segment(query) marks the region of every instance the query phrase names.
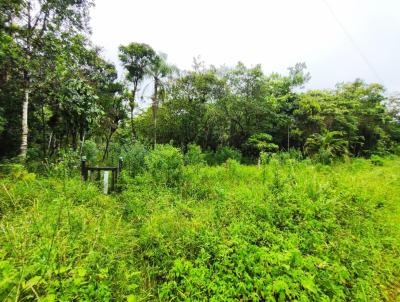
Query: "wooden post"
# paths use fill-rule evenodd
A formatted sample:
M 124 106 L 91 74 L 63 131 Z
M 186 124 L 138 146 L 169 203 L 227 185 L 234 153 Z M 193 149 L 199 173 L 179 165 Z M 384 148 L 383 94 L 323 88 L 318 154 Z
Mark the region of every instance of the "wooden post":
M 86 158 L 84 157 L 82 157 L 81 164 L 81 175 L 84 181 L 87 181 L 88 175 L 88 171 L 86 165 Z
M 114 191 L 115 190 L 115 186 L 116 176 L 117 171 L 116 169 L 114 170 L 113 168 L 112 173 L 111 187 L 111 191 Z

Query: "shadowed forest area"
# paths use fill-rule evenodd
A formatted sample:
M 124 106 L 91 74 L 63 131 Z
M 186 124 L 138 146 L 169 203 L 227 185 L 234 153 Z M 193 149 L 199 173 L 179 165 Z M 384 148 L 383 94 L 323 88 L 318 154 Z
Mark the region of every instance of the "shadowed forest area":
M 183 70 L 169 63 L 167 54 L 138 41 L 119 46 L 119 59 L 124 75 L 118 75 L 118 67 L 104 58 L 101 49 L 91 42 L 88 11 L 95 3 L 85 0 L 2 0 L 0 4 L 0 300 L 9 301 L 376 301 L 399 301 L 400 297 L 400 146 L 400 94 L 387 94 L 384 85 L 357 80 L 337 84 L 335 89 L 310 90 L 304 88 L 312 76 L 304 63 L 297 63 L 282 74 L 264 70 L 261 65 L 212 66 L 194 58 L 191 70 Z M 92 166 L 117 166 L 119 161 L 123 162 L 114 191 L 107 195 L 102 192 L 103 176 L 83 182 L 79 171 L 82 159 Z

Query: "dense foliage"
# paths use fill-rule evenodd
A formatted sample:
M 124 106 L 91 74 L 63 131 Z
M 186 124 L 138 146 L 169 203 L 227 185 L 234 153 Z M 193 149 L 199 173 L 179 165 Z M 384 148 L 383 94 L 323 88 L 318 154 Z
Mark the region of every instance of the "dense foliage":
M 328 166 L 298 160 L 284 153 L 264 158 L 261 167 L 243 166 L 230 159 L 223 166 L 209 167 L 201 163 L 185 166 L 179 151 L 167 145 L 145 155 L 146 168 L 134 178 L 124 175 L 122 193 L 109 196 L 101 194 L 95 183 L 83 184 L 78 177 L 60 178 L 66 165 L 51 169 L 52 176 L 42 177 L 27 172 L 20 166 L 3 166 L 1 170 L 9 176 L 0 180 L 0 299 L 7 301 L 33 300 L 50 301 L 71 301 L 76 300 L 99 301 L 200 300 L 223 301 L 238 300 L 249 301 L 394 301 L 400 297 L 398 286 L 400 278 L 400 199 L 399 158 L 360 160 Z M 191 146 L 192 160 L 197 152 Z
M 135 42 L 119 46 L 119 57 L 126 73 L 124 82 L 117 81 L 116 67 L 102 58 L 100 50 L 91 44 L 87 19 L 91 1 L 69 1 L 7 0 L 0 3 L 0 158 L 15 158 L 56 162 L 60 154 L 74 150 L 81 154 L 87 140 L 95 143 L 99 152 L 96 161 L 110 163 L 129 149 L 128 145 L 138 141 L 148 147 L 160 143 L 170 143 L 186 151 L 190 144 L 195 144 L 212 153 L 227 147 L 241 152 L 244 160 L 256 161 L 261 151 L 274 152 L 294 148 L 306 155 L 325 162 L 349 156 L 368 156 L 396 151 L 400 137 L 398 95 L 386 97 L 384 87 L 376 83 L 369 84 L 359 80 L 349 83 L 341 83 L 333 90 L 316 90 L 306 91 L 302 88 L 309 79 L 305 64 L 295 64 L 285 76 L 275 73 L 265 74 L 260 65 L 248 67 L 241 63 L 233 67 L 206 67 L 204 63 L 195 60 L 192 70 L 184 71 L 169 65 L 165 54 L 156 52 L 150 45 Z

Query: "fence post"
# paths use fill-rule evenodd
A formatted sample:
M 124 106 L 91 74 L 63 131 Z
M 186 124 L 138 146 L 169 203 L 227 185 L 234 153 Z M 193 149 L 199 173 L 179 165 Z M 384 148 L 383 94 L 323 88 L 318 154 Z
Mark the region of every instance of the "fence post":
M 84 157 L 82 157 L 81 162 L 81 174 L 84 181 L 87 181 L 88 175 L 88 173 L 86 165 L 86 158 Z
M 116 190 L 115 189 L 116 176 L 117 170 L 115 169 L 113 169 L 112 172 L 111 188 L 112 191 Z
M 103 184 L 104 182 L 103 190 L 104 194 L 108 194 L 108 184 L 109 176 L 109 172 L 110 171 L 106 170 L 104 172 Z

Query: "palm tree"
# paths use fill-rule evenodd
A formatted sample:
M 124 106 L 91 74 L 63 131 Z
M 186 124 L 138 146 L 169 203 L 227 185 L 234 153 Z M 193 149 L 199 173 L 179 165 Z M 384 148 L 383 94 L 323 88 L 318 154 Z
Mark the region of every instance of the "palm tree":
M 168 65 L 166 61 L 167 57 L 166 54 L 159 53 L 150 65 L 147 71 L 147 75 L 152 79 L 153 83 L 153 87 L 152 106 L 153 115 L 154 135 L 154 147 L 156 146 L 157 140 L 157 114 L 159 106 L 159 96 L 165 94 L 165 85 L 164 81 L 169 74 L 170 74 L 172 70 L 172 66 Z

